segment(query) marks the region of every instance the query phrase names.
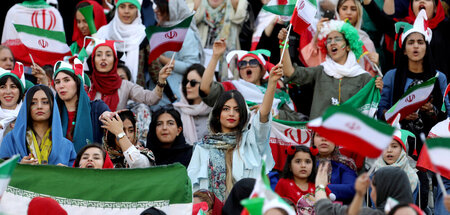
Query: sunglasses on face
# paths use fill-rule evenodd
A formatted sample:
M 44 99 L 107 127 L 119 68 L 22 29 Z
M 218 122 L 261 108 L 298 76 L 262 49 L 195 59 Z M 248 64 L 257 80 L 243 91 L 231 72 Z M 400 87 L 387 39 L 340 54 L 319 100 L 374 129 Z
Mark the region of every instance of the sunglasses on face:
M 259 61 L 256 59 L 252 59 L 248 61 L 244 61 L 244 60 L 238 62 L 238 67 L 240 68 L 244 68 L 248 66 L 246 65 L 248 65 L 253 68 L 258 67 L 259 65 Z
M 194 87 L 201 82 L 198 81 L 196 80 L 188 80 L 186 83 L 186 84 L 189 83 L 191 87 Z
M 327 38 L 326 43 L 327 44 L 338 43 L 344 41 L 344 38 L 340 36 L 339 37 L 329 38 L 331 37 Z

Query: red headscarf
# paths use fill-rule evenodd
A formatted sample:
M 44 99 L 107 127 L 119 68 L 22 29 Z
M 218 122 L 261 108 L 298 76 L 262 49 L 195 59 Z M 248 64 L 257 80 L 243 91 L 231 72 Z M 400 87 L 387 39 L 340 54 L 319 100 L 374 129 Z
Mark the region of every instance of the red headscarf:
M 67 215 L 67 212 L 61 207 L 57 201 L 49 197 L 34 197 L 30 202 L 28 208 L 27 214 L 30 215 L 46 214 L 49 215 Z
M 445 19 L 445 13 L 442 5 L 440 0 L 436 0 L 438 1 L 434 1 L 436 5 L 436 13 L 434 17 L 428 20 L 428 26 L 431 30 L 432 29 L 436 28 L 439 24 L 439 23 Z M 403 19 L 402 21 L 412 24 L 413 24 L 416 18 L 416 14 L 415 16 L 412 8 L 413 6 L 413 1 L 414 0 L 410 1 L 410 5 L 408 13 L 408 16 Z
M 118 90 L 121 86 L 122 80 L 117 73 L 118 57 L 114 45 L 115 41 L 107 40 L 103 43 L 99 44 L 95 46 L 91 55 L 92 65 L 93 70 L 92 77 L 92 87 L 89 93 L 90 100 L 94 100 L 96 95 L 97 91 L 102 94 L 101 98 L 109 107 L 113 112 L 116 111 L 119 101 Z M 106 73 L 102 73 L 97 71 L 95 67 L 95 53 L 99 46 L 107 46 L 111 48 L 114 54 L 114 65 L 111 71 Z
M 105 14 L 101 5 L 95 1 L 91 0 L 81 0 L 77 5 L 77 7 L 82 3 L 86 2 L 93 6 L 94 20 L 95 25 L 97 30 L 101 27 L 107 24 L 107 20 Z M 76 41 L 79 47 L 83 49 L 83 43 L 84 37 L 81 32 L 78 28 L 77 26 L 76 17 L 74 17 L 74 23 L 73 28 L 74 26 L 73 32 L 72 41 Z M 85 47 L 90 43 L 90 39 L 86 39 Z

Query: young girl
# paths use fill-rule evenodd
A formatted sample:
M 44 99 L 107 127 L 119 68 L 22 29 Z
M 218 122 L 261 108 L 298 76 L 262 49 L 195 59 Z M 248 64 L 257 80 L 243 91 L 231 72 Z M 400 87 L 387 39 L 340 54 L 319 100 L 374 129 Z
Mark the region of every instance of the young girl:
M 288 156 L 287 157 L 284 169 L 283 170 L 282 177 L 279 181 L 275 189 L 275 190 L 282 198 L 287 198 L 296 204 L 303 195 L 310 194 L 314 195 L 315 191 L 315 183 L 314 185 L 316 174 L 316 159 L 308 147 L 300 145 L 301 146 L 291 146 L 287 151 Z M 327 188 L 327 193 L 330 193 L 329 189 Z
M 418 176 L 416 173 L 417 171 L 411 166 L 409 162 L 409 158 L 407 152 L 407 140 L 408 136 L 416 137 L 412 133 L 406 130 L 400 130 L 394 133 L 394 138 L 391 142 L 387 149 L 383 152 L 382 156 L 377 159 L 374 164 L 375 166 L 375 170 L 386 166 L 390 166 L 397 167 L 405 171 L 409 179 L 410 184 L 411 188 L 411 192 L 416 195 L 415 191 L 416 191 L 418 183 Z
M 256 178 L 261 170 L 261 159 L 265 158 L 267 165 L 265 171 L 267 172 L 273 168 L 274 162 L 269 144 L 270 121 L 272 117 L 270 113 L 275 92 L 277 82 L 282 74 L 282 65 L 278 65 L 271 69 L 267 90 L 260 108 L 256 115 L 251 120 L 251 127 L 247 126 L 249 117 L 247 107 L 242 94 L 235 90 L 228 91 L 221 95 L 212 110 L 209 125 L 211 133 L 195 146 L 190 164 L 188 168 L 188 174 L 192 182 L 193 190 L 203 189 L 207 189 L 213 192 L 219 199 L 224 200 L 230 191 L 235 182 L 247 177 Z
M 100 145 L 96 144 L 88 144 L 83 147 L 78 153 L 76 159 L 74 163 L 74 167 L 83 168 L 103 169 L 108 168 L 113 168 L 113 164 L 107 155 L 107 154 Z

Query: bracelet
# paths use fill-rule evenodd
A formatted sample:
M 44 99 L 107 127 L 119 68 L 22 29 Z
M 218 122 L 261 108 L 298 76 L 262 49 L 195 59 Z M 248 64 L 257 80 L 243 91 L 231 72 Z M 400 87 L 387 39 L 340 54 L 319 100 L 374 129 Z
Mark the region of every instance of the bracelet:
M 279 47 L 280 49 L 284 47 L 285 45 L 287 49 L 288 47 L 289 49 L 289 42 L 287 41 L 288 42 L 284 41 L 280 40 L 279 43 Z M 284 43 L 286 42 L 286 44 Z
M 162 88 L 163 88 L 167 85 L 167 81 L 163 82 L 165 83 L 160 83 L 159 80 L 156 82 L 156 85 Z
M 321 185 L 317 185 L 315 188 L 315 190 L 316 192 L 321 190 L 325 191 L 325 186 L 320 184 Z

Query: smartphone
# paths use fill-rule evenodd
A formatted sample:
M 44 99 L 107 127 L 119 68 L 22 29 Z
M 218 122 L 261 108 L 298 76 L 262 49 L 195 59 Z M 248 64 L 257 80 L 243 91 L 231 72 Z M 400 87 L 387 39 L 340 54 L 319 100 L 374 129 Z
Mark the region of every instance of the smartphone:
M 330 20 L 334 19 L 335 13 L 333 10 L 326 10 L 324 13 L 323 18 L 328 18 Z

